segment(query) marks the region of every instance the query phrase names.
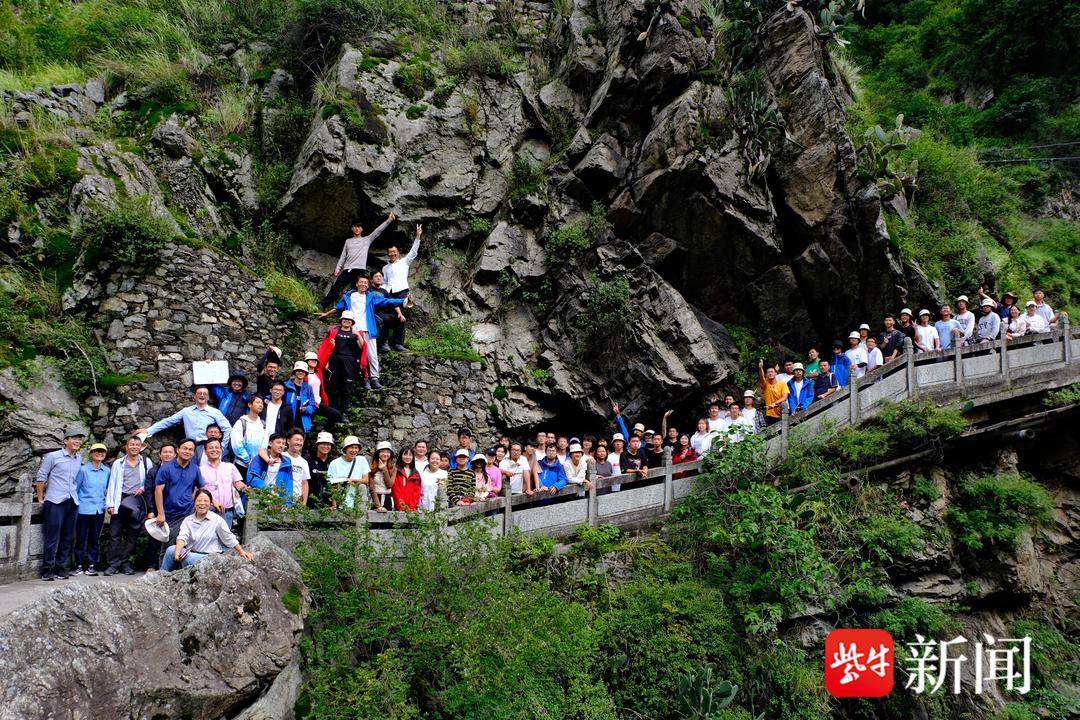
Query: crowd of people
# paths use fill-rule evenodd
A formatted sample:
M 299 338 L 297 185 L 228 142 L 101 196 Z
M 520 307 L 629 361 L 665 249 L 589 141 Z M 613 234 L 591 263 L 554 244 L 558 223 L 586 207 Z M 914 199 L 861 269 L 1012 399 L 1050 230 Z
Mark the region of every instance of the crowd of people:
M 397 446 L 382 440 L 367 455 L 356 435 L 334 436 L 361 379 L 365 388 L 379 389 L 378 353 L 383 343 L 402 351 L 409 293 L 408 270 L 418 251 L 423 228 L 417 225 L 414 244 L 404 256 L 392 246 L 383 270 L 369 273 L 366 268 L 370 244 L 396 218 L 393 214 L 369 236 L 356 224 L 341 254 L 321 318 L 340 313 L 319 350 L 293 362 L 287 378 L 278 377 L 284 361 L 278 348 L 269 348 L 256 365 L 255 381 L 236 371 L 221 385 L 195 387 L 191 405 L 130 434 L 110 465 L 106 445 L 93 443 L 85 460 L 80 454 L 85 434 L 74 427 L 64 434 L 63 447 L 44 456 L 35 482 L 36 494 L 44 509 L 43 579 L 65 578 L 69 574 L 134 573 L 136 564 L 167 570 L 188 566 L 211 554 L 232 551 L 251 559 L 236 537 L 252 489 L 273 492 L 284 506 L 383 511 L 435 510 L 443 497 L 449 506 L 471 505 L 507 493 L 545 497 L 571 486 L 582 496 L 601 478 L 642 479 L 669 459 L 675 464 L 695 461 L 780 421 L 785 406 L 794 417 L 898 357 L 908 337 L 919 352 L 941 351 L 959 344 L 992 343 L 1003 331 L 1009 338 L 1048 331 L 1058 318 L 1037 289 L 1021 314 L 1017 296 L 1006 292 L 999 303 L 980 289 L 980 318 L 969 310 L 967 296 L 957 298 L 957 313 L 946 303 L 934 322 L 928 310 L 886 315 L 876 335 L 866 323 L 833 345 L 831 358 L 810 347 L 805 362 L 759 363 L 760 388 L 744 390 L 742 397 L 711 395 L 693 433 L 670 424 L 673 411 L 664 412 L 658 433 L 638 421 L 631 426 L 615 403 L 611 434 L 573 436 L 545 431 L 519 441 L 504 435 L 479 445 L 468 428 L 459 429 L 456 448 L 438 448 L 427 438 Z M 155 461 L 146 456 L 147 440 L 182 427 L 182 440 L 158 444 Z M 102 557 L 98 543 L 108 517 L 108 557 Z M 135 555 L 141 533 L 153 538 L 140 558 Z M 604 492 L 620 492 L 622 482 L 604 483 Z

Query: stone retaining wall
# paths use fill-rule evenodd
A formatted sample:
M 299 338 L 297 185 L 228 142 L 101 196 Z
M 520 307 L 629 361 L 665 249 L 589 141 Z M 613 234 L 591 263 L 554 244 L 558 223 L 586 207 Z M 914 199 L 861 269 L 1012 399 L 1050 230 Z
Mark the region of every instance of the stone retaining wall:
M 493 397 L 481 363 L 440 359 L 403 353 L 384 358 L 383 375 L 380 379 L 387 388 L 381 393 L 381 402 L 364 407 L 362 414 L 364 426 L 358 429 L 364 453 L 372 452 L 377 441 L 387 439 L 392 440 L 396 451 L 404 443 L 425 439 L 437 448 L 456 448 L 458 428 L 468 427 L 474 435 L 474 449 L 480 449 L 492 445 L 498 432 L 491 408 Z M 363 398 L 359 398 L 356 404 L 364 404 Z
M 125 432 L 173 413 L 191 400 L 191 362 L 198 360 L 229 360 L 230 367 L 254 375 L 254 364 L 270 344 L 282 347 L 284 334 L 273 298 L 266 290 L 264 283 L 229 258 L 210 249 L 172 243 L 158 254 L 157 269 L 145 275 L 122 267 L 100 283 L 91 276 L 64 299 L 65 303 L 84 313 L 101 333 L 106 356 L 119 372 L 147 374 L 149 379 L 119 388 L 107 398 L 94 395 L 83 406 L 91 418 L 93 435 L 113 448 Z

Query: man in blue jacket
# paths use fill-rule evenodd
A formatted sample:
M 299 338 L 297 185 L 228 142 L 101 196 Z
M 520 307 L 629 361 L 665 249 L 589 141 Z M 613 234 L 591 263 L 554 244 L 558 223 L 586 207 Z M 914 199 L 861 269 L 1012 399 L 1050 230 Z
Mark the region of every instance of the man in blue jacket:
M 247 405 L 247 399 L 250 395 L 247 389 L 248 381 L 245 375 L 241 373 L 232 373 L 225 385 L 216 385 L 212 386 L 213 394 L 213 403 L 228 421 L 229 427 L 235 424 L 238 419 L 246 413 Z
M 805 378 L 804 366 L 800 363 L 794 363 L 793 377 L 788 383 L 789 390 L 788 401 L 790 414 L 795 416 L 810 406 L 814 399 L 814 383 Z
M 566 486 L 568 479 L 564 466 L 557 458 L 557 447 L 553 444 L 547 444 L 545 452 L 545 456 L 538 461 L 537 484 L 537 490 L 541 493 L 547 492 L 553 495 Z
M 295 422 L 300 422 L 305 433 L 311 432 L 312 420 L 317 406 L 311 386 L 306 381 L 308 374 L 308 367 L 306 361 L 298 361 L 294 364 L 291 378 L 284 383 L 285 394 L 284 403 L 290 407 Z
M 831 363 L 831 367 L 839 387 L 844 387 L 848 386 L 851 367 L 850 359 L 844 354 L 843 345 L 838 339 L 833 345 L 834 354 Z
M 356 289 L 345 294 L 332 309 L 319 315 L 321 319 L 337 311 L 351 311 L 355 317 L 354 331 L 360 335 L 366 345 L 370 386 L 375 389 L 382 389 L 379 382 L 378 333 L 376 310 L 385 307 L 399 307 L 406 304 L 410 298 L 388 298 L 374 292 L 369 292 L 369 278 L 365 275 L 361 275 L 356 278 Z
M 256 455 L 250 463 L 245 481 L 248 486 L 258 489 L 267 488 L 275 488 L 279 496 L 283 498 L 285 505 L 292 505 L 301 494 L 294 491 L 292 465 L 290 458 L 285 452 L 286 442 L 286 436 L 282 433 L 274 433 L 270 436 L 267 451 L 269 462 L 263 459 L 260 455 Z

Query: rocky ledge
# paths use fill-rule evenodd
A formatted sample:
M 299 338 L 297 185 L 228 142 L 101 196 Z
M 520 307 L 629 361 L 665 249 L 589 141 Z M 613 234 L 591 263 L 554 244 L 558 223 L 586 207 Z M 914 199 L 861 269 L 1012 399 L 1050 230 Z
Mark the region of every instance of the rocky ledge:
M 191 569 L 150 575 L 123 585 L 62 587 L 31 606 L 24 606 L 0 622 L 0 720 L 112 718 L 183 718 L 207 720 L 233 714 L 267 689 L 295 657 L 302 629 L 301 609 L 305 594 L 296 562 L 271 542 L 257 540 L 251 548 L 255 561 L 248 562 L 234 554 L 208 557 Z

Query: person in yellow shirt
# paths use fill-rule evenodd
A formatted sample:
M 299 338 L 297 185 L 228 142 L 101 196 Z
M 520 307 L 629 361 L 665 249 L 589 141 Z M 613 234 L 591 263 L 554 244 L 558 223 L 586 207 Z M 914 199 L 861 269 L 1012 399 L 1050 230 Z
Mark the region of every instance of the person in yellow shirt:
M 780 421 L 782 410 L 782 406 L 786 404 L 789 391 L 788 386 L 777 379 L 776 370 L 772 366 L 765 370 L 763 361 L 759 359 L 759 376 L 765 403 L 765 419 L 768 426 Z

